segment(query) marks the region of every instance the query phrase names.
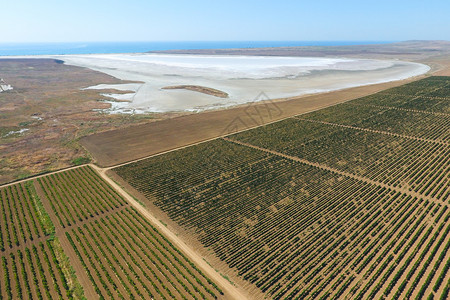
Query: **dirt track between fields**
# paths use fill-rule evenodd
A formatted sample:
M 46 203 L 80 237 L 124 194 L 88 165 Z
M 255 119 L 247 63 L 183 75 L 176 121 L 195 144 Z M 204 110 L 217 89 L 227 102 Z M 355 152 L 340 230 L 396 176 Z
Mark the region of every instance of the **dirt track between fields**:
M 379 130 L 374 130 L 369 128 L 365 128 L 354 126 L 334 123 L 316 120 L 306 119 L 298 117 L 294 117 L 297 119 L 308 122 L 322 124 L 339 127 L 369 132 L 387 135 L 403 138 L 410 139 L 427 142 L 436 143 L 444 145 L 448 145 L 449 144 L 445 141 L 436 139 L 430 139 L 418 137 L 396 133 Z
M 446 202 L 412 191 L 407 190 L 409 189 L 395 187 L 391 185 L 376 181 L 363 176 L 356 175 L 343 171 L 318 163 L 312 162 L 308 160 L 292 156 L 285 154 L 272 150 L 259 147 L 254 145 L 239 141 L 227 138 L 222 139 L 232 143 L 233 143 L 252 148 L 257 150 L 262 151 L 281 157 L 285 158 L 315 167 L 348 177 L 371 184 L 379 186 L 419 198 L 435 202 L 437 204 L 442 205 L 446 205 Z
M 209 265 L 196 252 L 181 240 L 178 236 L 163 225 L 159 221 L 153 214 L 139 203 L 108 176 L 106 175 L 105 170 L 94 165 L 91 165 L 105 181 L 109 184 L 127 200 L 130 204 L 153 224 L 163 234 L 174 243 L 175 246 L 182 251 L 200 268 L 214 281 L 224 289 L 226 296 L 227 296 L 233 299 L 247 299 L 248 297 L 244 293 L 234 286 L 224 278 Z
M 35 179 L 40 178 L 54 174 L 63 172 L 82 167 L 87 165 L 85 164 L 81 165 L 80 165 L 62 169 L 55 171 L 47 173 L 34 176 L 28 177 L 24 179 L 15 181 L 1 185 L 0 184 L 0 188 L 1 188 L 13 185 L 20 183 L 26 182 Z

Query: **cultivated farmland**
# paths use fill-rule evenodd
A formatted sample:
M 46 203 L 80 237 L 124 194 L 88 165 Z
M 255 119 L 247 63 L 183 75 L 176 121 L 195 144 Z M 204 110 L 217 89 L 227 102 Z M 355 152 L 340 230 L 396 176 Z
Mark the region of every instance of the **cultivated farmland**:
M 95 173 L 91 167 L 84 167 L 70 170 L 65 172 L 61 172 L 37 179 L 37 181 L 44 197 L 48 199 L 49 207 L 54 217 L 54 223 L 64 228 L 80 223 L 96 216 L 108 213 L 125 205 L 125 200 L 120 196 Z
M 208 248 L 240 277 L 275 299 L 334 299 L 345 296 L 357 299 L 449 298 L 450 241 L 449 178 L 450 149 L 449 145 L 450 77 L 432 77 L 377 94 L 212 141 L 118 167 L 114 171 Z
M 225 293 L 212 281 L 146 219 L 135 210 L 109 185 L 89 165 L 41 177 L 34 180 L 7 186 L 0 189 L 1 203 L 4 214 L 1 225 L 2 241 L 0 274 L 2 279 L 0 283 L 0 298 L 5 299 L 81 299 L 85 297 L 92 299 L 214 299 Z
M 276 129 L 270 125 L 264 131 L 256 130 L 231 137 L 231 139 L 266 149 L 270 149 L 287 155 L 323 165 L 351 174 L 367 177 L 368 179 L 413 191 L 419 192 L 426 196 L 430 195 L 438 199 L 447 200 L 449 195 L 449 180 L 450 149 L 448 145 L 444 143 L 422 141 L 412 138 L 395 136 L 369 131 L 326 124 L 314 123 L 302 120 L 289 120 L 289 122 L 279 122 Z M 317 131 L 316 136 L 311 139 L 304 140 L 301 136 L 299 140 L 291 130 L 284 129 L 293 122 L 300 122 L 298 126 L 307 131 Z M 277 138 L 272 138 L 273 133 Z
M 0 250 L 3 251 L 25 244 L 29 244 L 34 241 L 44 238 L 54 232 L 54 229 L 49 218 L 44 209 L 40 200 L 37 196 L 31 182 L 7 186 L 0 189 L 1 220 L 0 223 Z
M 66 263 L 66 257 L 62 251 L 59 241 L 55 236 L 55 228 L 43 206 L 42 199 L 39 198 L 31 181 L 8 186 L 0 189 L 0 200 L 2 207 L 0 251 L 1 258 L 0 279 L 0 299 L 51 299 L 55 298 L 70 299 L 75 295 L 82 296 L 83 292 L 79 290 L 76 281 L 70 278 L 70 267 Z
M 198 299 L 215 298 L 223 292 L 197 268 L 147 221 L 133 209 L 126 209 L 118 213 L 95 221 L 72 230 L 66 233 L 68 240 L 74 249 L 97 293 L 103 299 L 113 299 L 117 298 L 136 299 L 150 298 L 157 299 Z

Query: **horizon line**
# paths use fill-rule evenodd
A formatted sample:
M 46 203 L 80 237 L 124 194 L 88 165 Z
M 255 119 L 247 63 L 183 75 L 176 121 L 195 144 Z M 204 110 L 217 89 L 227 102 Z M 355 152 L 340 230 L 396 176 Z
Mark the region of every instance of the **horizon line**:
M 413 40 L 358 40 L 337 39 L 335 40 L 124 40 L 92 41 L 33 41 L 29 42 L 25 41 L 0 41 L 0 44 L 34 44 L 67 43 L 152 43 L 150 42 L 159 43 L 169 43 L 190 42 L 195 43 L 218 42 L 397 42 L 420 41 L 447 41 L 445 40 L 419 40 L 421 39 Z

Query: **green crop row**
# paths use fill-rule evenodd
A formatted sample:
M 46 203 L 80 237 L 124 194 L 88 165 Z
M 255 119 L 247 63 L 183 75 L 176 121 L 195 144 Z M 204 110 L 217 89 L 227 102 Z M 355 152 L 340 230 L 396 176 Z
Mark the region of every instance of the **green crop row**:
M 57 261 L 50 259 L 55 256 L 53 250 L 48 243 L 39 242 L 37 246 L 25 247 L 24 251 L 19 250 L 12 252 L 7 256 L 2 256 L 2 268 L 0 271 L 2 278 L 0 285 L 0 299 L 4 296 L 8 299 L 52 299 L 56 298 L 61 299 L 74 299 L 70 293 L 66 278 L 63 273 L 59 271 L 59 266 Z
M 32 181 L 8 186 L 0 189 L 0 206 L 2 216 L 0 220 L 0 251 L 5 251 L 6 248 L 12 248 L 28 241 L 33 241 L 37 238 L 54 233 L 54 228 L 50 219 L 44 209 L 41 202 L 34 189 Z
M 54 174 L 38 179 L 37 180 L 43 190 L 58 221 L 60 226 L 64 228 L 110 211 L 125 205 L 125 201 L 92 170 L 90 166 L 86 166 Z
M 129 299 L 146 298 L 180 298 L 187 299 L 188 294 L 192 298 L 216 298 L 215 289 L 221 293 L 220 289 L 195 268 L 191 263 L 166 240 L 134 210 L 126 209 L 118 213 L 109 215 L 66 233 L 68 239 L 74 249 L 95 289 L 101 299 L 105 293 L 112 298 L 116 297 Z

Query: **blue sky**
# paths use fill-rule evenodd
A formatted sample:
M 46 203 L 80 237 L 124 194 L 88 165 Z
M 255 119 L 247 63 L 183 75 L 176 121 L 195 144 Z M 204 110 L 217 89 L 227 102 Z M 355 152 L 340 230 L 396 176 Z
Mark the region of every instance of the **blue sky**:
M 192 0 L 182 1 L 174 0 L 170 1 L 134 0 L 121 1 L 115 0 L 78 0 L 72 1 L 38 0 L 0 0 L 0 42 L 58 42 L 101 41 L 193 41 L 284 40 L 317 41 L 328 40 L 395 41 L 417 39 L 433 39 L 450 40 L 450 0 L 406 1 L 387 0 L 332 1 L 325 0 L 295 1 L 287 0 L 271 1 L 237 0 L 217 1 Z

